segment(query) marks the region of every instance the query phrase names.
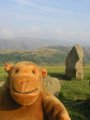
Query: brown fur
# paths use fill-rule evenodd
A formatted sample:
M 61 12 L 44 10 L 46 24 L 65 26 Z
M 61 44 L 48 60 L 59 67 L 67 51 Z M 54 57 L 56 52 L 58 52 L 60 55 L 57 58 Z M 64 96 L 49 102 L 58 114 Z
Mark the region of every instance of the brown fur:
M 5 65 L 5 69 L 8 73 L 8 78 L 6 82 L 0 91 L 0 120 L 70 120 L 70 118 L 66 109 L 62 103 L 55 97 L 49 93 L 45 92 L 43 89 L 43 78 L 47 75 L 47 71 L 44 69 L 42 69 L 38 66 L 30 62 L 23 61 L 25 62 L 20 62 L 15 65 L 9 64 Z

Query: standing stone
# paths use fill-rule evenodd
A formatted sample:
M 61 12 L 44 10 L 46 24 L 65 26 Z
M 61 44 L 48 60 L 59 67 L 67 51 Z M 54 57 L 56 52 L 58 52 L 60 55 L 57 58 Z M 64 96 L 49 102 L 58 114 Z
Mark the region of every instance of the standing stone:
M 58 96 L 60 92 L 61 87 L 60 80 L 56 78 L 48 76 L 44 79 L 44 84 L 46 89 L 52 94 L 56 96 Z
M 73 46 L 73 47 L 68 55 L 67 55 L 65 63 L 66 67 L 65 72 L 66 77 L 72 79 L 70 78 L 74 78 L 72 77 L 79 79 L 83 79 L 84 76 L 83 71 L 83 64 L 82 66 L 83 60 L 83 51 L 81 47 L 77 44 L 78 45 Z

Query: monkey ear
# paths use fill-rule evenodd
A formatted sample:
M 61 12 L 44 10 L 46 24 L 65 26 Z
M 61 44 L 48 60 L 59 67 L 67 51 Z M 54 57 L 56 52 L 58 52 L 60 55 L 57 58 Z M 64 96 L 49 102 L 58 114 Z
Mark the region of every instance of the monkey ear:
M 10 72 L 14 65 L 12 63 L 8 63 L 4 65 L 5 70 L 8 74 Z
M 47 75 L 47 70 L 46 69 L 42 69 L 42 75 L 44 79 Z

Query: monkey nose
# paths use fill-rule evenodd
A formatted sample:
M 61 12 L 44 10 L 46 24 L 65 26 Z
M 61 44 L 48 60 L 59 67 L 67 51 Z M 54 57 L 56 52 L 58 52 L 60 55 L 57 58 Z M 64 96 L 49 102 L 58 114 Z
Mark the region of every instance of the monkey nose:
M 20 82 L 21 86 L 22 85 L 26 83 L 23 81 Z
M 24 81 L 23 80 L 19 81 L 16 85 L 17 86 L 15 86 L 18 91 L 19 92 L 23 93 L 27 91 L 28 87 L 28 81 Z

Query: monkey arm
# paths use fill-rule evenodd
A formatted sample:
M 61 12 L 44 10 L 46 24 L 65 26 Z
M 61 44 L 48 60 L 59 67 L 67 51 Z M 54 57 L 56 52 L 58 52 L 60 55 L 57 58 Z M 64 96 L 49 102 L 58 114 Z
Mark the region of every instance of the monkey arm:
M 52 95 L 47 95 L 49 96 L 45 96 L 44 101 L 44 110 L 45 116 L 46 116 L 48 120 L 71 120 L 67 111 L 63 104 L 55 97 Z

